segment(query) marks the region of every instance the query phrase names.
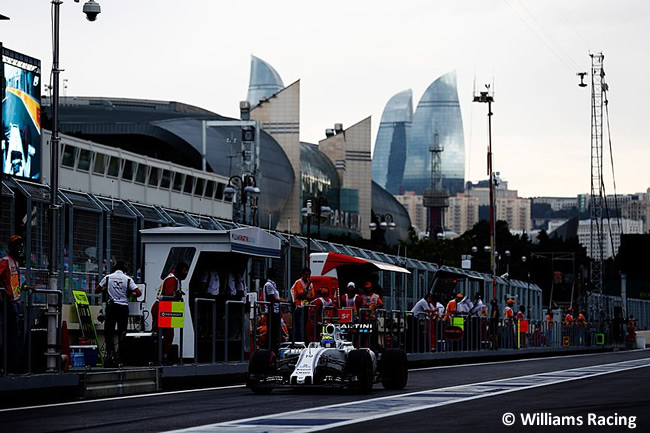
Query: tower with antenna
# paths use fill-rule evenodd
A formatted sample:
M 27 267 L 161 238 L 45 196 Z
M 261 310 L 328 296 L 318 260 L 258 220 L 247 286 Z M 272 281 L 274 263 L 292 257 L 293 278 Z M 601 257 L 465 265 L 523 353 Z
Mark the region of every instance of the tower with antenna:
M 430 238 L 434 239 L 439 234 L 444 234 L 444 211 L 449 205 L 449 192 L 443 186 L 441 159 L 441 154 L 444 150 L 443 146 L 440 144 L 439 135 L 436 131 L 434 135 L 434 143 L 429 149 L 431 156 L 431 177 L 430 188 L 423 191 L 423 205 L 429 209 L 429 225 L 428 229 Z
M 590 245 L 592 257 L 591 266 L 591 280 L 595 292 L 602 293 L 603 283 L 604 244 L 603 221 L 603 203 L 604 199 L 603 186 L 603 116 L 604 94 L 608 89 L 605 80 L 605 73 L 603 67 L 604 56 L 601 52 L 597 54 L 590 54 L 592 61 L 592 68 L 591 72 L 592 82 L 591 105 L 591 180 Z

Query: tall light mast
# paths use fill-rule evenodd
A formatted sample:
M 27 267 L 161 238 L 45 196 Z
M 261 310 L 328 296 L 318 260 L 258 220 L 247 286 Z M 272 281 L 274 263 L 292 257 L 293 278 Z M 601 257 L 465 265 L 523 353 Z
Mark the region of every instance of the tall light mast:
M 591 182 L 590 245 L 592 258 L 591 265 L 591 281 L 594 286 L 595 292 L 602 293 L 603 286 L 604 237 L 603 228 L 603 179 L 602 175 L 603 169 L 603 113 L 604 93 L 608 90 L 605 81 L 605 73 L 603 67 L 604 56 L 601 52 L 597 54 L 590 54 L 592 61 L 591 126 Z
M 492 124 L 491 119 L 493 114 L 491 108 L 494 99 L 492 94 L 490 94 L 490 85 L 486 85 L 486 91 L 482 91 L 473 97 L 473 102 L 488 103 L 488 141 L 487 164 L 487 170 L 489 178 L 490 221 L 490 266 L 492 271 L 493 283 L 492 281 L 493 296 L 496 300 L 496 272 L 495 249 L 495 226 L 496 222 L 495 207 L 495 180 L 492 163 Z

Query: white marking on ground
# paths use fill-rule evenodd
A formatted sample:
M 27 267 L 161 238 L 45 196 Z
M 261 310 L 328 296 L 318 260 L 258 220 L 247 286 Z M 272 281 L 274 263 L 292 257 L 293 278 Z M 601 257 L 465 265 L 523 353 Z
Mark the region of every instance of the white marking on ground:
M 173 431 L 174 433 L 185 432 L 215 433 L 244 431 L 248 433 L 304 433 L 324 430 L 432 408 L 492 396 L 592 377 L 639 368 L 650 367 L 650 358 L 564 370 L 484 382 L 416 392 L 324 406 L 257 417 L 199 426 Z

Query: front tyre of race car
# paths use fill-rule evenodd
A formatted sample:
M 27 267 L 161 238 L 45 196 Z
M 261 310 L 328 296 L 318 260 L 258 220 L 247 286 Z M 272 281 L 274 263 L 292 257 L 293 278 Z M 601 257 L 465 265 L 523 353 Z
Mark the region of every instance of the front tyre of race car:
M 357 380 L 352 383 L 353 388 L 363 393 L 369 393 L 372 389 L 374 377 L 373 366 L 373 361 L 370 353 L 366 350 L 358 349 L 349 352 L 346 363 L 345 372 L 353 376 L 356 376 Z
M 248 378 L 246 386 L 252 390 L 255 394 L 268 394 L 273 390 L 269 387 L 265 387 L 261 385 L 265 378 L 270 372 L 275 355 L 272 351 L 265 349 L 257 349 L 253 354 L 249 362 L 248 371 Z
M 396 390 L 402 389 L 406 386 L 408 379 L 408 370 L 407 357 L 405 351 L 401 349 L 387 349 L 382 355 L 380 363 L 380 369 L 382 384 L 385 389 Z

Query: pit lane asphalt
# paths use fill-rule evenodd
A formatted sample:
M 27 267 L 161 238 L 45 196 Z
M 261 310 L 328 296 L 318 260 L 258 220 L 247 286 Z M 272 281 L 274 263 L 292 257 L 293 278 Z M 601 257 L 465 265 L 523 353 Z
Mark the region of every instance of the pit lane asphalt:
M 4 432 L 158 432 L 216 423 L 295 410 L 459 385 L 636 359 L 650 358 L 650 350 L 629 351 L 456 366 L 437 367 L 410 371 L 408 387 L 402 392 L 385 391 L 378 383 L 371 394 L 359 395 L 338 391 L 295 392 L 277 389 L 270 395 L 254 395 L 248 389 L 238 386 L 91 401 L 75 402 L 0 411 L 0 424 Z M 453 431 L 504 431 L 501 416 L 507 411 L 515 413 L 544 411 L 559 415 L 583 415 L 595 411 L 634 415 L 639 417 L 636 431 L 649 431 L 650 398 L 647 389 L 650 382 L 650 367 L 627 371 L 464 402 L 337 428 L 330 431 L 347 432 L 370 430 L 374 432 L 402 431 L 417 432 L 443 431 L 448 428 Z M 606 427 L 592 427 L 591 431 L 626 431 L 626 427 L 616 426 L 612 430 Z M 562 428 L 547 427 L 545 431 L 558 432 L 569 431 Z M 572 427 L 570 431 L 575 431 L 586 427 Z M 528 426 L 522 431 L 537 431 Z

